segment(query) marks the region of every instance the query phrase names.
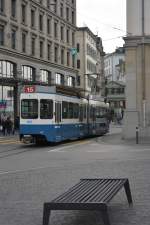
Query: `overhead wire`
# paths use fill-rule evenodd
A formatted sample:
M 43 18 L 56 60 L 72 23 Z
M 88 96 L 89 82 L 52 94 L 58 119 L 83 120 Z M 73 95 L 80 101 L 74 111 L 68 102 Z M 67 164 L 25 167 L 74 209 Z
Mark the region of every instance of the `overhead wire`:
M 127 35 L 132 35 L 132 33 L 128 32 L 127 31 L 123 29 L 118 27 L 111 24 L 104 23 L 98 20 L 97 19 L 90 16 L 88 16 L 79 12 L 78 10 L 77 13 L 78 14 L 85 17 L 89 18 L 91 20 L 98 22 L 98 23 L 111 28 L 112 29 L 117 30 L 121 32 L 126 33 L 126 34 L 121 36 L 113 37 L 109 39 L 103 40 L 104 41 L 109 41 L 125 37 Z M 99 29 L 100 31 L 100 28 Z

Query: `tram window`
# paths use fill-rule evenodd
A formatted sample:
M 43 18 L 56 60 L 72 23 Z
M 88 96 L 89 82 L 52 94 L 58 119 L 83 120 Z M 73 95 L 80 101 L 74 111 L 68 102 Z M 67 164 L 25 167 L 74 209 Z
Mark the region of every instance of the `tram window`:
M 73 103 L 70 103 L 69 101 L 69 118 L 72 119 L 73 117 Z
M 79 104 L 74 104 L 73 109 L 73 118 L 79 118 Z
M 95 116 L 96 114 L 96 111 L 94 107 L 95 106 L 90 106 L 90 117 L 94 122 L 96 118 Z
M 101 116 L 100 115 L 101 109 L 98 105 L 98 107 L 96 107 L 96 118 L 100 118 Z
M 62 104 L 62 117 L 63 119 L 67 119 L 68 117 L 68 102 L 63 101 Z
M 24 119 L 37 119 L 38 117 L 38 100 L 34 99 L 23 99 L 21 102 L 21 117 Z
M 94 107 L 90 106 L 90 117 L 92 120 L 93 116 L 93 108 Z
M 43 119 L 52 119 L 53 117 L 53 101 L 51 100 L 42 99 L 40 102 L 40 118 Z
M 83 120 L 83 115 L 84 117 L 83 112 L 84 114 L 83 110 L 83 108 L 84 110 L 83 105 L 80 105 L 80 115 L 79 113 L 80 117 L 79 115 L 79 121 L 82 122 Z
M 84 118 L 88 117 L 86 116 L 87 114 L 87 105 L 85 105 L 83 106 L 83 110 Z

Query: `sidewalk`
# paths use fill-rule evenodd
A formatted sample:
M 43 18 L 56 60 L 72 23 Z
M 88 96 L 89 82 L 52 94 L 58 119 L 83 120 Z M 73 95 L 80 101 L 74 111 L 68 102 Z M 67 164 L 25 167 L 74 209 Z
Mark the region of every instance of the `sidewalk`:
M 19 137 L 19 134 L 17 130 L 15 133 L 15 134 L 6 135 L 4 136 L 0 131 L 0 139 L 6 139 L 10 138 L 10 139 Z

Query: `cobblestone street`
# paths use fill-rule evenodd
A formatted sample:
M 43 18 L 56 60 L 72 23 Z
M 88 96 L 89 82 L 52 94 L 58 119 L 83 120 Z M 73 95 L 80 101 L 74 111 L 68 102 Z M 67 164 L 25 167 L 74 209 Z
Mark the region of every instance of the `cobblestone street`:
M 130 182 L 133 199 L 134 203 L 133 208 L 129 208 L 124 191 L 120 191 L 113 200 L 109 206 L 109 210 L 110 220 L 112 225 L 149 225 L 150 211 L 150 198 L 149 194 L 150 186 L 150 145 L 138 145 L 121 140 L 120 132 L 120 128 L 113 127 L 110 134 L 102 137 L 69 143 L 62 144 L 57 146 L 48 146 L 36 148 L 32 146 L 23 147 L 17 143 L 13 146 L 18 147 L 18 151 L 23 148 L 22 154 L 17 154 L 6 157 L 0 159 L 0 208 L 0 224 L 5 225 L 42 225 L 43 202 L 52 200 L 56 196 L 78 182 L 80 178 L 111 177 L 128 177 Z M 51 213 L 50 224 L 55 225 L 103 225 L 100 212 L 66 211 L 55 211 Z M 0 151 L 8 150 L 12 148 L 9 144 L 0 146 Z

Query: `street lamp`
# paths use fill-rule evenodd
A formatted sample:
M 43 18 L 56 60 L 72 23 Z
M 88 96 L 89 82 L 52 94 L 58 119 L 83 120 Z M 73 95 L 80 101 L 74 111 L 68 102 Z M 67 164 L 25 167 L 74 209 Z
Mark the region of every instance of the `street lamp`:
M 88 77 L 88 80 L 90 76 L 91 77 L 97 80 L 98 80 L 98 76 L 102 75 L 100 74 L 102 73 L 87 73 L 83 75 Z M 84 87 L 86 93 L 86 82 L 84 82 Z M 96 93 L 96 87 L 95 89 L 95 95 Z M 92 91 L 92 90 L 91 89 L 91 91 Z M 89 94 L 88 93 L 88 95 L 89 95 Z

